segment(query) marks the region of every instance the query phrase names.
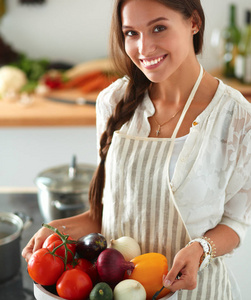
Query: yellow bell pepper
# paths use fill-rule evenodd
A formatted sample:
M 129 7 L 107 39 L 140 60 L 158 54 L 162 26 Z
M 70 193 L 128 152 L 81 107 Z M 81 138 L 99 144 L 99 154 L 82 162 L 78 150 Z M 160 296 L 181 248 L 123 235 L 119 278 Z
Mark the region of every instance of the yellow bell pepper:
M 167 274 L 168 270 L 168 263 L 166 258 L 164 255 L 157 253 L 148 253 L 137 256 L 130 261 L 134 263 L 135 267 L 130 275 L 126 275 L 126 278 L 136 280 L 141 283 L 144 287 L 146 291 L 147 295 L 147 300 L 151 300 L 153 296 L 156 292 L 162 288 L 163 284 L 162 282 L 163 276 Z M 157 299 L 161 298 L 168 294 L 170 291 L 165 288 L 160 294 Z

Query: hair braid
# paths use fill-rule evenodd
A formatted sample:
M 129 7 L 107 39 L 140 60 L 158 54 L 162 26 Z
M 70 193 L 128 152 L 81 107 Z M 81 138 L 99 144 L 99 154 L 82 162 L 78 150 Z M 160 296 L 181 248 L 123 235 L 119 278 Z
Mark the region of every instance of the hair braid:
M 114 131 L 119 130 L 126 122 L 130 120 L 139 104 L 143 101 L 144 96 L 145 92 L 151 82 L 140 72 L 136 71 L 133 79 L 129 80 L 127 88 L 125 95 L 118 103 L 113 113 L 109 119 L 107 123 L 107 127 L 101 137 L 100 142 L 100 149 L 99 153 L 100 157 L 100 162 L 97 168 L 90 185 L 89 194 L 90 209 L 91 215 L 94 219 L 101 221 L 102 213 L 102 201 L 103 191 L 105 183 L 105 162 L 106 158 L 111 142 Z

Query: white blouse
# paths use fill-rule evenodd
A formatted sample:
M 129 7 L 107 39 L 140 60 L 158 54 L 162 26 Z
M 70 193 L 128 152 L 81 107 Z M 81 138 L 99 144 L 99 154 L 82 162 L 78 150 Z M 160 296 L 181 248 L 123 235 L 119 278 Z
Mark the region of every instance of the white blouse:
M 236 90 L 226 85 L 220 79 L 218 88 L 214 97 L 208 106 L 195 120 L 197 125 L 192 125 L 186 138 L 174 160 L 173 174 L 171 184 L 177 204 L 192 238 L 200 236 L 218 224 L 224 224 L 232 228 L 239 236 L 242 243 L 247 227 L 251 222 L 251 104 Z M 97 101 L 97 135 L 98 147 L 100 137 L 106 128 L 106 124 L 116 105 L 121 99 L 125 91 L 128 81 L 126 77 L 118 80 L 99 94 Z M 120 131 L 128 135 L 148 137 L 150 132 L 150 125 L 147 119 L 155 113 L 155 108 L 147 92 L 143 101 L 136 110 L 131 120 L 122 126 Z

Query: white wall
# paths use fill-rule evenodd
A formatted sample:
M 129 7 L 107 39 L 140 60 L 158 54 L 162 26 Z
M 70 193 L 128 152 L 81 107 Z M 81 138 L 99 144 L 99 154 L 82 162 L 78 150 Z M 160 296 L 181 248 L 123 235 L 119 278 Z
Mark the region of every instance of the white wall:
M 1 29 L 3 36 L 7 42 L 19 51 L 23 51 L 31 57 L 36 58 L 46 57 L 55 60 L 64 60 L 72 63 L 76 63 L 99 57 L 103 57 L 107 55 L 107 47 L 108 35 L 111 11 L 111 0 L 97 0 L 93 1 L 83 0 L 47 0 L 45 4 L 41 5 L 20 5 L 18 0 L 6 1 L 7 11 L 2 20 Z

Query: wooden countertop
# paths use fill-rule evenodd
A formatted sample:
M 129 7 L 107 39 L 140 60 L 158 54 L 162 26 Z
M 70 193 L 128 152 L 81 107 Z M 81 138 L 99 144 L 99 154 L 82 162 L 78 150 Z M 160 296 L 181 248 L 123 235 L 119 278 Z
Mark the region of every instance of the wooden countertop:
M 95 106 L 89 105 L 77 105 L 53 102 L 41 96 L 32 96 L 32 103 L 24 105 L 18 100 L 14 101 L 0 100 L 0 126 L 4 127 L 29 126 L 95 126 L 96 122 L 96 115 Z M 73 100 L 80 96 L 83 96 L 78 90 L 69 90 L 65 91 L 56 91 L 50 94 L 50 96 L 57 96 L 59 97 Z M 93 93 L 84 96 L 87 99 L 95 101 L 98 94 Z
M 23 105 L 18 101 L 14 101 L 0 100 L 0 127 L 10 127 L 55 126 L 95 126 L 96 122 L 96 115 L 95 106 L 87 105 L 79 106 L 81 105 L 74 105 L 62 103 L 58 103 L 50 101 L 44 97 L 40 96 L 33 96 L 33 102 L 28 105 Z M 95 101 L 97 97 L 98 93 L 83 95 L 77 90 L 65 90 L 63 91 L 55 91 L 49 95 L 52 96 L 56 96 L 60 98 L 72 99 L 73 100 L 80 96 Z M 215 76 L 222 79 L 225 83 L 230 85 L 237 89 L 251 102 L 251 85 L 242 85 L 236 80 L 231 80 L 223 78 L 216 72 L 210 72 Z
M 251 84 L 242 84 L 239 80 L 230 78 L 223 77 L 222 74 L 221 70 L 217 69 L 213 70 L 211 70 L 210 73 L 212 75 L 215 77 L 219 78 L 221 80 L 226 84 L 233 87 L 234 88 L 238 90 L 250 101 L 251 101 Z

